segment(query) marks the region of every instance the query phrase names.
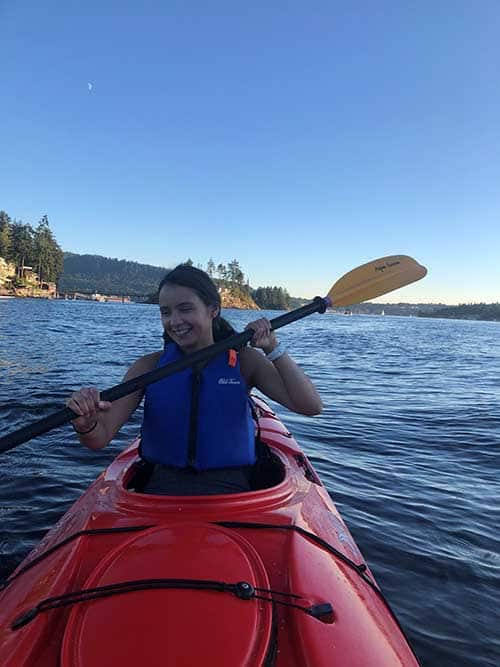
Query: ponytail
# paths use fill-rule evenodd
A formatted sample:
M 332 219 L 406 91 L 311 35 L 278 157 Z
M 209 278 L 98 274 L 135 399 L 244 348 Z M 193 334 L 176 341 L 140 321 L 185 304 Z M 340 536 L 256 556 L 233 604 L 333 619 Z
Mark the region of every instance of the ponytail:
M 235 333 L 236 333 L 233 327 L 229 323 L 228 321 L 223 318 L 218 314 L 212 323 L 212 328 L 214 341 L 218 342 L 227 338 Z

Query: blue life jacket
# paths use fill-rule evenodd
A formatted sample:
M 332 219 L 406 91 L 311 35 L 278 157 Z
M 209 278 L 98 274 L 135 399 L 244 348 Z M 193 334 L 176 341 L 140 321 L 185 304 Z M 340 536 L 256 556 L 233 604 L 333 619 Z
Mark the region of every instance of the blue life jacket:
M 142 429 L 141 454 L 146 461 L 179 467 L 190 467 L 200 470 L 248 465 L 255 463 L 255 446 L 254 425 L 250 408 L 247 384 L 241 373 L 238 356 L 233 349 L 222 353 L 206 365 L 201 372 L 187 369 L 147 386 L 145 393 L 144 415 Z M 183 354 L 176 344 L 168 344 L 157 365 L 162 366 L 181 358 Z

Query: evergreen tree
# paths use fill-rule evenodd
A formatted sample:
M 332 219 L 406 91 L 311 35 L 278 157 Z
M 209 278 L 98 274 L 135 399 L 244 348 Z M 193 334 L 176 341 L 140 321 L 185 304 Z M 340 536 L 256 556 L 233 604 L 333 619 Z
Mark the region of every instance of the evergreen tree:
M 24 267 L 27 265 L 32 265 L 35 258 L 34 243 L 34 232 L 31 225 L 14 220 L 12 227 L 12 256 L 18 268 L 18 275 L 21 277 L 24 273 Z
M 272 286 L 267 286 L 265 287 L 259 287 L 251 292 L 252 297 L 260 308 L 272 310 L 285 310 L 290 308 L 290 297 L 287 291 L 280 287 Z
M 227 285 L 226 284 L 228 277 L 227 269 L 225 265 L 221 263 L 217 265 L 217 272 L 220 280 L 223 285 Z
M 234 258 L 228 265 L 227 271 L 229 280 L 234 283 L 241 285 L 243 284 L 244 275 L 240 267 L 239 262 Z
M 11 219 L 5 211 L 0 211 L 0 256 L 6 260 L 11 258 L 12 240 Z
M 39 222 L 37 227 L 34 232 L 34 249 L 36 260 L 36 269 L 39 279 L 40 287 L 43 282 L 56 282 L 63 270 L 64 259 L 62 250 L 55 240 L 49 225 L 48 217 L 45 214 Z
M 48 266 L 50 262 L 50 258 L 53 244 L 52 234 L 50 230 L 47 216 L 45 214 L 39 222 L 34 234 L 34 243 L 36 259 L 37 260 L 36 267 L 40 285 L 41 285 L 46 275 Z
M 211 278 L 214 278 L 216 271 L 216 266 L 213 259 L 211 257 L 208 261 L 206 271 Z

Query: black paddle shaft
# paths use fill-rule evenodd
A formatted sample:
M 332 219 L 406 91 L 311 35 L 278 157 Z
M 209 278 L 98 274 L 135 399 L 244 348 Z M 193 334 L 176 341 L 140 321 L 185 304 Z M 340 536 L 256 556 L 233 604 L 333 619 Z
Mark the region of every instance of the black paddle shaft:
M 207 361 L 224 351 L 232 348 L 239 349 L 249 342 L 254 332 L 251 328 L 229 337 L 176 361 L 139 376 L 101 392 L 100 397 L 103 401 L 114 401 L 143 388 L 150 384 L 174 374 L 199 363 Z M 67 407 L 0 438 L 0 452 L 5 452 L 37 436 L 41 435 L 78 417 L 78 415 Z M 316 297 L 313 301 L 306 305 L 271 320 L 271 329 L 275 330 L 316 312 L 324 313 L 329 303 L 328 299 Z

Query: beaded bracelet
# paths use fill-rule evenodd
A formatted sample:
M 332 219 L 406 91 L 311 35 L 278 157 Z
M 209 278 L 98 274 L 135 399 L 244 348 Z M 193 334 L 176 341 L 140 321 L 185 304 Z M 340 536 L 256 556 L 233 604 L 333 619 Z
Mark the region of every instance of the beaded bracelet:
M 85 431 L 79 431 L 74 427 L 76 426 L 72 425 L 75 432 L 80 435 L 85 435 L 89 433 L 94 430 L 97 427 L 98 421 L 97 419 L 93 426 L 89 429 Z

